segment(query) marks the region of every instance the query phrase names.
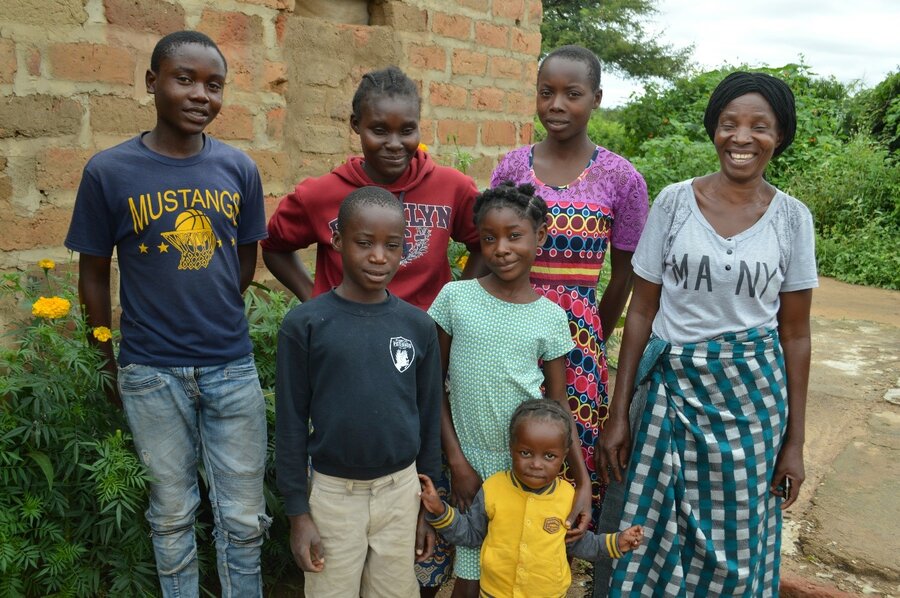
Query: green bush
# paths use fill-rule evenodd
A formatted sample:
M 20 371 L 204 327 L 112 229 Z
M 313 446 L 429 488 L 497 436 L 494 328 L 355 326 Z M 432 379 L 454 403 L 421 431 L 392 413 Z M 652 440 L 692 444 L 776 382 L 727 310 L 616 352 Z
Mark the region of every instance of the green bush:
M 40 295 L 50 295 L 56 314 L 27 316 L 6 335 L 0 358 L 0 549 L 0 596 L 136 596 L 156 593 L 157 581 L 144 513 L 147 475 L 134 453 L 121 411 L 111 409 L 103 390 L 111 381 L 101 369 L 101 354 L 85 341 L 90 331 L 71 306 L 78 304 L 69 278 L 55 275 L 50 264 L 42 276 L 11 274 L 3 276 L 0 297 L 30 310 Z
M 692 141 L 688 137 L 679 135 L 671 135 L 645 141 L 640 148 L 640 155 L 636 156 L 632 161 L 637 170 L 642 174 L 647 184 L 649 197 L 652 201 L 664 187 L 670 184 L 706 174 L 718 170 L 719 165 L 714 146 L 708 141 Z
M 896 248 L 900 232 L 900 165 L 890 159 L 887 151 L 865 136 L 858 136 L 846 144 L 835 147 L 816 168 L 807 168 L 790 177 L 784 190 L 807 204 L 814 215 L 818 241 L 817 254 L 820 273 L 853 283 L 879 286 L 895 289 L 900 288 L 900 256 Z

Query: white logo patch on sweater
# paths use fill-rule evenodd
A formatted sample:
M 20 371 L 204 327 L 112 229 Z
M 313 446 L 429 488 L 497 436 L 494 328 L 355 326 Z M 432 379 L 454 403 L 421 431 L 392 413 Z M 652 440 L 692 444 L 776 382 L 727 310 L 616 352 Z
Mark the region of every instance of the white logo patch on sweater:
M 402 373 L 408 369 L 415 359 L 415 350 L 413 342 L 403 337 L 392 337 L 390 340 L 390 348 L 391 358 L 397 370 Z

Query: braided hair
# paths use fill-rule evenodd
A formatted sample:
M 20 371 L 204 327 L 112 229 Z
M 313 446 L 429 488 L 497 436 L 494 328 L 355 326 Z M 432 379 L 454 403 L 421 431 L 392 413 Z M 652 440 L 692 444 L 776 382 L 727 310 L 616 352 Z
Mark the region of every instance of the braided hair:
M 401 70 L 395 66 L 389 67 L 364 74 L 352 99 L 352 113 L 356 118 L 360 118 L 362 108 L 364 103 L 370 103 L 375 97 L 406 97 L 414 101 L 419 111 L 421 110 L 421 99 L 415 83 Z
M 534 186 L 530 184 L 522 184 L 517 186 L 511 181 L 505 181 L 498 186 L 484 191 L 475 198 L 473 223 L 478 226 L 485 213 L 491 209 L 508 207 L 514 210 L 519 216 L 531 220 L 536 231 L 541 225 L 547 223 L 548 208 L 545 202 L 540 196 L 536 195 Z
M 583 63 L 587 66 L 588 72 L 588 78 L 591 85 L 592 92 L 600 91 L 602 69 L 601 64 L 597 56 L 591 51 L 581 46 L 575 45 L 565 45 L 551 51 L 540 63 L 537 75 L 538 79 L 546 63 L 552 58 L 560 58 Z
M 545 399 L 532 399 L 522 402 L 516 409 L 510 419 L 509 430 L 510 446 L 517 440 L 516 433 L 518 425 L 523 421 L 532 420 L 555 422 L 560 425 L 565 438 L 565 446 L 567 451 L 571 448 L 573 419 L 572 414 L 566 411 L 560 404 L 553 400 L 544 398 Z
M 730 74 L 722 80 L 711 94 L 704 116 L 704 126 L 711 140 L 714 139 L 720 114 L 732 100 L 750 93 L 758 93 L 763 96 L 771 107 L 778 122 L 779 131 L 782 135 L 782 141 L 774 150 L 774 156 L 778 156 L 790 146 L 795 136 L 797 120 L 794 96 L 789 86 L 779 79 L 765 73 L 738 71 Z
M 364 186 L 349 193 L 342 202 L 339 208 L 336 225 L 338 232 L 343 233 L 350 219 L 365 207 L 381 207 L 395 210 L 405 222 L 403 206 L 392 193 L 383 188 L 374 186 Z
M 215 42 L 209 37 L 201 32 L 189 30 L 184 30 L 171 33 L 163 37 L 157 42 L 151 55 L 150 66 L 150 70 L 155 73 L 159 72 L 161 61 L 173 55 L 177 49 L 181 46 L 189 44 L 196 44 L 214 49 L 219 55 L 227 73 L 227 62 L 223 54 Z

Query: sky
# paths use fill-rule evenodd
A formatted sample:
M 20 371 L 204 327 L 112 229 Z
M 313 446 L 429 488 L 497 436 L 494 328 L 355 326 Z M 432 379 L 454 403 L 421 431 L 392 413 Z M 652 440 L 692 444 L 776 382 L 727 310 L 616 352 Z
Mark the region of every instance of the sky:
M 693 60 L 702 67 L 716 68 L 725 63 L 776 66 L 803 61 L 822 77 L 832 75 L 844 83 L 860 80 L 866 88 L 876 85 L 890 72 L 900 67 L 900 0 L 755 0 L 740 2 L 725 0 L 657 0 L 658 13 L 644 25 L 647 32 L 658 35 L 663 42 L 678 47 L 694 44 Z M 612 107 L 626 103 L 631 92 L 641 92 L 642 84 L 624 80 L 611 73 L 603 73 L 603 107 Z

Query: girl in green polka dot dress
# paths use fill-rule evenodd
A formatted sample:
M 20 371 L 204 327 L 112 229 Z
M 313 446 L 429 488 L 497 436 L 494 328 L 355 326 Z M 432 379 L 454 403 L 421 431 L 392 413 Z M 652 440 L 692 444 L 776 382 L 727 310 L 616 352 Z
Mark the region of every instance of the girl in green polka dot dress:
M 566 314 L 558 305 L 534 292 L 528 278 L 537 250 L 546 240 L 548 208 L 530 184 L 516 186 L 510 182 L 482 192 L 474 206 L 474 221 L 479 231 L 482 254 L 490 273 L 481 278 L 447 283 L 428 311 L 436 323 L 447 387 L 442 410 L 442 443 L 451 473 L 451 504 L 464 511 L 470 506 L 484 479 L 511 467 L 507 425 L 517 406 L 525 400 L 546 396 L 569 410 L 565 384 L 565 357 L 573 345 Z M 572 510 L 566 522 L 569 540 L 582 536 L 590 520 L 590 485 L 577 440 L 574 435 L 568 463 L 575 473 L 576 489 Z M 479 596 L 479 548 L 457 547 L 453 598 Z

